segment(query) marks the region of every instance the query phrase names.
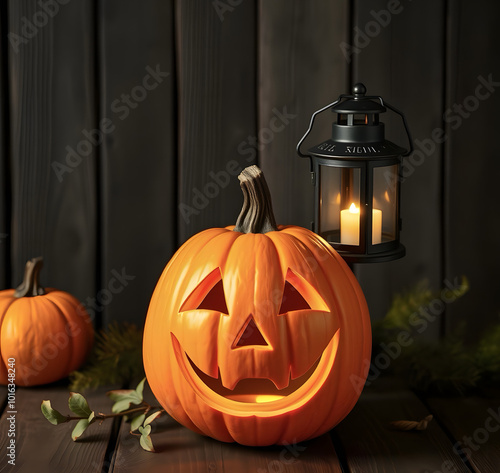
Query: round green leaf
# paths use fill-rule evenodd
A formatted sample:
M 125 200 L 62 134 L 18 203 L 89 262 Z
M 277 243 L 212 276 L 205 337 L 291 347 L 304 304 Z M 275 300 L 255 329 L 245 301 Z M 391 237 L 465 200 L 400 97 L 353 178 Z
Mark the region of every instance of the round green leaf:
M 91 415 L 92 411 L 89 406 L 85 398 L 81 394 L 77 393 L 71 392 L 68 402 L 70 410 L 78 416 L 87 418 Z
M 131 422 L 131 431 L 134 431 L 138 429 L 143 423 L 145 418 L 145 414 L 141 414 L 133 418 Z
M 48 421 L 54 425 L 56 425 L 67 422 L 67 417 L 62 415 L 61 413 L 51 407 L 51 400 L 44 400 L 41 405 L 41 410 L 43 414 Z
M 106 393 L 110 398 L 111 400 L 116 401 L 117 401 L 130 398 L 130 395 L 136 391 L 132 389 L 120 389 L 118 390 L 113 390 Z
M 135 391 L 141 403 L 143 400 L 143 395 L 144 385 L 146 378 L 143 378 L 139 383 L 136 388 Z
M 143 449 L 147 451 L 154 452 L 155 452 L 151 439 L 149 435 L 141 435 L 140 440 L 140 444 Z
M 114 413 L 118 413 L 122 412 L 126 410 L 130 407 L 131 401 L 129 400 L 122 400 L 115 402 L 113 406 L 112 407 L 112 412 Z
M 89 425 L 91 423 L 86 419 L 83 419 L 79 420 L 72 432 L 71 436 L 74 441 L 81 436 L 86 429 Z
M 147 417 L 144 422 L 144 426 L 146 426 L 161 416 L 162 412 L 163 411 L 159 410 Z
M 138 428 L 140 433 L 143 435 L 149 435 L 151 432 L 151 425 L 147 425 L 147 426 Z

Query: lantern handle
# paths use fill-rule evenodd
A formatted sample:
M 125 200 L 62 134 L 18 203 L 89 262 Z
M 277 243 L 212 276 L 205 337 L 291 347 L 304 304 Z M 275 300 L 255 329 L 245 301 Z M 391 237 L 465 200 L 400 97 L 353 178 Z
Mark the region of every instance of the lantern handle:
M 311 131 L 313 127 L 314 122 L 317 115 L 332 107 L 344 99 L 356 99 L 356 96 L 347 94 L 342 94 L 333 102 L 314 112 L 311 117 L 309 127 L 308 129 L 298 143 L 296 149 L 299 156 L 303 158 L 311 158 L 310 156 L 301 152 L 300 147 Z M 407 156 L 413 152 L 413 142 L 405 115 L 399 110 L 387 102 L 380 96 L 364 96 L 363 99 L 378 99 L 382 105 L 388 108 L 397 114 L 402 118 L 403 124 L 407 135 L 409 147 L 408 151 L 401 156 Z
M 382 97 L 379 97 L 382 104 L 397 114 L 402 118 L 403 124 L 407 135 L 409 147 L 408 151 L 404 154 L 401 155 L 403 156 L 407 156 L 412 153 L 414 149 L 413 146 L 413 142 L 406 118 L 404 114 L 396 108 L 388 103 L 389 102 L 383 101 Z
M 310 156 L 302 153 L 300 147 L 309 134 L 312 130 L 315 119 L 317 115 L 332 107 L 338 103 L 345 98 L 352 98 L 352 96 L 350 95 L 343 94 L 338 97 L 338 99 L 333 102 L 314 112 L 311 117 L 309 127 L 305 134 L 303 136 L 298 143 L 296 149 L 299 156 L 303 158 L 310 158 Z

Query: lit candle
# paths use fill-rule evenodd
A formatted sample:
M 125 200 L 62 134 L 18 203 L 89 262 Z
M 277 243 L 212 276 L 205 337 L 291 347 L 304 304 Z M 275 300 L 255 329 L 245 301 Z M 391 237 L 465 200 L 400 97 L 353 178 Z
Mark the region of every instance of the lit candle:
M 373 209 L 372 218 L 372 245 L 378 244 L 382 242 L 382 211 L 378 209 Z
M 348 209 L 341 210 L 341 244 L 354 245 L 359 245 L 359 233 L 360 211 L 353 202 Z
M 359 245 L 360 210 L 353 202 L 348 209 L 341 210 L 341 230 L 340 243 L 350 245 Z M 373 209 L 372 218 L 372 244 L 378 244 L 382 242 L 382 211 L 378 209 Z

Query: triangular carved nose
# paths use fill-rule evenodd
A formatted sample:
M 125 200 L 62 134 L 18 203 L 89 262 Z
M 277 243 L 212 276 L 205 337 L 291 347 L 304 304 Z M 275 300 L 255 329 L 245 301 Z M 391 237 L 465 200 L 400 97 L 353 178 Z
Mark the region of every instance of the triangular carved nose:
M 257 325 L 252 315 L 251 314 L 243 325 L 240 331 L 233 344 L 233 348 L 237 348 L 247 346 L 258 345 L 263 346 L 267 346 L 268 344 L 264 338 Z

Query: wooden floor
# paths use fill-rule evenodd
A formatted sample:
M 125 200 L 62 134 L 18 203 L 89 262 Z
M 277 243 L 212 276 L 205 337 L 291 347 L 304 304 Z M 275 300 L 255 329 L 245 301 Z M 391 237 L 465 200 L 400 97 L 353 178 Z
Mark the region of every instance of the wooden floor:
M 0 472 L 53 473 L 83 473 L 102 472 L 125 473 L 187 472 L 264 473 L 288 472 L 321 473 L 346 472 L 359 473 L 382 472 L 423 473 L 500 472 L 500 401 L 499 397 L 431 398 L 420 398 L 397 383 L 381 379 L 365 390 L 355 408 L 345 420 L 330 433 L 295 446 L 254 448 L 222 443 L 196 434 L 181 426 L 168 416 L 160 419 L 153 428 L 152 437 L 157 453 L 149 453 L 142 450 L 137 439 L 129 434 L 129 425 L 117 419 L 112 423 L 109 419 L 101 425 L 92 425 L 78 442 L 73 442 L 69 436 L 74 423 L 52 426 L 40 413 L 41 400 L 50 399 L 53 407 L 67 414 L 68 390 L 64 383 L 40 388 L 18 388 L 15 396 L 16 466 L 9 465 L 6 458 L 9 426 L 5 387 L 0 390 L 0 399 L 3 410 L 0 429 Z M 398 432 L 390 427 L 390 422 L 400 420 L 419 420 L 432 413 L 434 419 L 425 431 Z M 104 394 L 105 388 L 85 394 L 92 409 L 108 413 L 112 404 Z

